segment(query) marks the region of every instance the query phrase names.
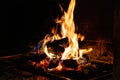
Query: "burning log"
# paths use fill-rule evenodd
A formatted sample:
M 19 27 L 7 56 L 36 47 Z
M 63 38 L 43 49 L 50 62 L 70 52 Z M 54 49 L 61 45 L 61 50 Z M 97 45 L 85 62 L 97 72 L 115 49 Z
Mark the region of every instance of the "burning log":
M 68 38 L 67 37 L 59 40 L 55 40 L 52 42 L 47 43 L 47 47 L 52 47 L 59 46 L 63 47 L 68 46 Z
M 66 67 L 77 69 L 78 65 L 78 64 L 76 60 L 69 59 L 67 60 L 63 60 L 63 63 L 62 64 Z
M 66 38 L 65 38 L 58 40 L 54 40 L 53 42 L 49 42 L 47 43 L 48 51 L 51 52 L 55 53 L 56 54 L 63 53 L 66 46 L 67 47 L 69 45 L 67 36 Z
M 54 57 L 51 61 L 50 59 L 49 68 L 49 69 L 57 67 L 59 63 L 59 59 L 55 58 Z

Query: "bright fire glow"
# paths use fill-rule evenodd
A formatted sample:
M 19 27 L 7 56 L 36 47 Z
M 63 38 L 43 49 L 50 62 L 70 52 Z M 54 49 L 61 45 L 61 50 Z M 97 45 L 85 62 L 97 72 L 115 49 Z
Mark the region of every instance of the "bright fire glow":
M 69 59 L 73 59 L 77 60 L 78 59 L 83 57 L 81 56 L 85 53 L 89 53 L 88 52 L 92 51 L 92 48 L 88 49 L 79 49 L 79 45 L 78 40 L 81 39 L 79 40 L 83 41 L 85 37 L 83 35 L 75 33 L 75 26 L 73 18 L 73 14 L 76 2 L 74 1 L 76 0 L 71 0 L 68 8 L 67 12 L 64 12 L 64 14 L 59 21 L 57 18 L 56 23 L 59 23 L 61 26 L 61 35 L 63 36 L 58 36 L 60 35 L 56 33 L 58 32 L 53 28 L 51 32 L 53 33 L 53 34 L 52 38 L 51 36 L 47 36 L 45 37 L 43 45 L 44 51 L 49 58 L 54 58 L 55 56 L 55 54 L 54 53 L 50 53 L 48 50 L 46 43 L 48 42 L 52 42 L 52 41 L 61 39 L 66 37 L 68 38 L 69 46 L 65 48 L 65 49 L 61 56 L 61 60 Z M 61 67 L 60 68 L 61 70 Z

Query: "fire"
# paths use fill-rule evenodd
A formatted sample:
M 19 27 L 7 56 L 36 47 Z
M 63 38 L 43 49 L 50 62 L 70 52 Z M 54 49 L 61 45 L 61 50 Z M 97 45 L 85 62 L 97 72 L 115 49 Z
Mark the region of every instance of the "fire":
M 70 59 L 75 60 L 79 63 L 78 64 L 83 62 L 79 62 L 81 59 L 81 61 L 84 60 L 80 58 L 83 58 L 83 54 L 85 54 L 92 51 L 93 50 L 92 48 L 86 49 L 80 49 L 79 46 L 78 40 L 83 41 L 85 38 L 85 36 L 80 34 L 75 33 L 75 27 L 73 15 L 74 10 L 76 2 L 75 0 L 71 0 L 68 8 L 67 12 L 64 11 L 64 14 L 59 21 L 59 19 L 56 19 L 56 23 L 61 25 L 61 32 L 59 35 L 57 32 L 57 28 L 55 29 L 56 28 L 52 28 L 51 33 L 54 35 L 47 34 L 43 40 L 41 41 L 42 43 L 42 47 L 40 49 L 40 53 L 42 50 L 42 53 L 44 53 L 48 56 L 46 57 L 50 59 L 48 60 L 44 60 L 40 62 L 40 64 L 46 66 L 44 65 L 46 62 L 47 66 L 49 64 L 49 60 L 54 59 L 52 58 L 56 59 L 56 58 L 61 60 L 59 61 Z M 62 63 L 59 63 L 57 67 L 55 69 L 59 70 L 63 69 Z M 63 39 L 67 40 L 66 41 L 65 43 L 64 40 L 62 44 L 61 41 L 59 45 L 58 44 L 56 45 L 55 41 L 56 41 L 60 42 L 58 41 Z M 53 47 L 51 47 L 49 49 L 48 44 L 50 43 L 54 43 L 55 44 L 53 49 Z M 56 51 L 56 47 L 57 49 L 58 47 L 62 50 L 61 51 L 57 50 L 59 51 Z M 60 5 L 60 7 L 62 10 L 63 12 L 63 9 Z M 80 66 L 79 69 L 81 69 Z M 66 43 L 65 45 L 63 44 Z M 55 47 L 55 52 L 54 50 Z
M 61 63 L 59 63 L 57 67 L 55 69 L 59 71 L 62 70 L 63 67 Z
M 79 49 L 78 39 L 79 41 L 79 38 L 82 42 L 83 41 L 85 37 L 82 35 L 75 33 L 75 26 L 73 18 L 73 14 L 76 2 L 74 1 L 76 0 L 71 0 L 68 8 L 67 12 L 64 12 L 64 14 L 61 18 L 60 20 L 56 19 L 56 23 L 59 23 L 61 26 L 61 34 L 62 36 L 59 35 L 55 29 L 54 27 L 51 32 L 53 33 L 53 36 L 51 37 L 45 37 L 44 42 L 44 46 L 43 44 L 44 50 L 44 51 L 49 58 L 53 58 L 55 57 L 54 53 L 49 52 L 47 48 L 46 43 L 50 41 L 52 42 L 52 41 L 61 39 L 66 37 L 68 38 L 69 46 L 65 48 L 65 49 L 61 56 L 61 60 L 70 59 L 76 59 L 76 60 L 80 58 L 81 58 L 83 53 L 87 53 L 93 50 L 91 48 L 89 49 L 83 49 L 85 50 Z

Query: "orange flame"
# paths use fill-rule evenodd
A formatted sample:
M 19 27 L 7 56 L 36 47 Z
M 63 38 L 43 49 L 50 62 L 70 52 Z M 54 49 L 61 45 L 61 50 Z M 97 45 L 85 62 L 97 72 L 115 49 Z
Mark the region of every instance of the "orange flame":
M 82 42 L 83 41 L 85 37 L 83 35 L 75 33 L 75 26 L 74 22 L 73 17 L 74 8 L 76 3 L 75 0 L 71 0 L 68 8 L 67 12 L 64 12 L 64 14 L 59 21 L 57 18 L 56 23 L 59 23 L 61 26 L 61 35 L 63 36 L 59 36 L 54 28 L 53 27 L 52 32 L 54 36 L 51 37 L 47 36 L 49 37 L 45 37 L 43 46 L 44 50 L 44 51 L 49 58 L 54 58 L 55 54 L 54 56 L 54 53 L 49 53 L 47 49 L 46 43 L 50 41 L 52 41 L 60 39 L 67 37 L 68 38 L 69 46 L 66 48 L 61 57 L 61 60 L 69 59 L 73 59 L 77 60 L 77 59 L 81 58 L 83 53 L 87 53 L 93 50 L 91 49 L 93 48 L 87 49 L 79 49 L 78 39 L 79 41 L 79 38 Z M 61 6 L 59 7 L 63 10 Z

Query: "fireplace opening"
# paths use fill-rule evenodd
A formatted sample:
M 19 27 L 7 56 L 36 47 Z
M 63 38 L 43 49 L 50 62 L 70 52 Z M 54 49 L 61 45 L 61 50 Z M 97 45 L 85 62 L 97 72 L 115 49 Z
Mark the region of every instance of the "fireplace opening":
M 49 9 L 45 15 L 42 11 L 42 15 L 44 14 L 43 18 L 40 18 L 44 20 L 41 24 L 40 23 L 35 21 L 41 21 L 37 18 L 32 18 L 37 20 L 33 21 L 37 26 L 39 25 L 43 25 L 47 27 L 43 28 L 39 27 L 41 28 L 34 29 L 37 27 L 33 27 L 33 29 L 36 32 L 30 33 L 32 37 L 31 38 L 28 32 L 33 31 L 28 28 L 27 28 L 25 36 L 27 40 L 27 35 L 29 35 L 29 40 L 23 41 L 23 44 L 18 43 L 23 46 L 26 44 L 28 46 L 21 49 L 21 47 L 17 49 L 10 48 L 11 53 L 15 51 L 16 49 L 16 54 L 12 55 L 7 54 L 7 56 L 4 56 L 0 57 L 1 67 L 0 71 L 2 72 L 0 75 L 0 79 L 4 79 L 7 80 L 11 79 L 36 80 L 80 80 L 78 79 L 87 80 L 112 80 L 113 78 L 113 68 L 114 56 L 113 33 L 113 25 L 112 20 L 113 22 L 112 16 L 113 18 L 112 2 L 108 3 L 107 1 L 92 1 L 84 0 L 86 1 L 80 0 L 60 0 L 56 1 L 51 1 L 52 5 L 48 3 Z M 40 8 L 41 10 L 41 6 L 39 6 L 38 9 Z M 50 16 L 46 17 L 46 14 Z M 20 36 L 19 32 L 18 33 Z

